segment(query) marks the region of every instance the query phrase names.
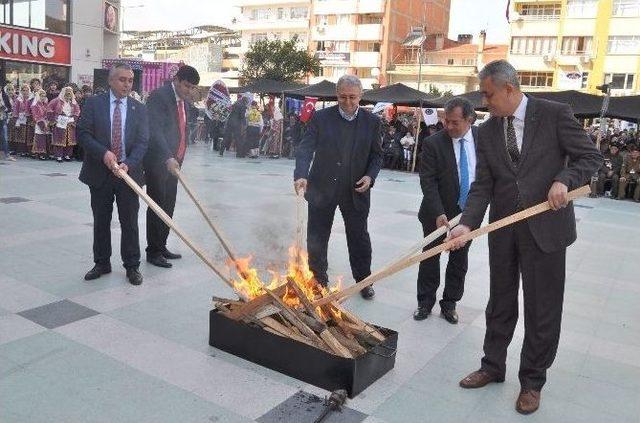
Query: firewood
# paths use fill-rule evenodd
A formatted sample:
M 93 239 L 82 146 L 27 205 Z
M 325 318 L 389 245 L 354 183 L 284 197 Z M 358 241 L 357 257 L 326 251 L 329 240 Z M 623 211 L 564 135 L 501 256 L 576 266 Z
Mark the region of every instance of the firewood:
M 329 328 L 327 328 L 319 334 L 324 341 L 334 352 L 343 357 L 348 358 L 353 358 L 353 354 L 349 350 L 349 349 L 339 342 L 333 334 L 329 330 Z
M 235 320 L 239 320 L 248 315 L 254 314 L 257 310 L 266 305 L 270 304 L 274 301 L 271 296 L 265 293 L 259 297 L 253 299 L 237 309 L 235 309 L 231 312 L 229 317 Z M 272 293 L 280 297 L 284 295 L 286 287 L 284 284 L 272 290 Z
M 359 331 L 363 331 L 367 333 L 376 339 L 381 342 L 387 338 L 383 334 L 374 327 L 368 324 L 360 319 L 352 313 L 342 307 L 336 302 L 333 302 L 330 304 L 342 313 L 343 318 L 351 322 L 357 326 Z
M 288 286 L 294 291 L 309 315 L 315 319 L 319 321 L 323 322 L 323 319 L 318 315 L 316 311 L 316 307 L 313 306 L 310 301 L 302 290 L 294 280 L 290 278 L 287 278 L 288 282 Z
M 340 343 L 346 347 L 352 352 L 354 356 L 358 356 L 363 354 L 367 352 L 366 348 L 360 345 L 355 339 L 353 340 L 348 338 L 342 333 L 338 327 L 329 327 L 330 332 Z

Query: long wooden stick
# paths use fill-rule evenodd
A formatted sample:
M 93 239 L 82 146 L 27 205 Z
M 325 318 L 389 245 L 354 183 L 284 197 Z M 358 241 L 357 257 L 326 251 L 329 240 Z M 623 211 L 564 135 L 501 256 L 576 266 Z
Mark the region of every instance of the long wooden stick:
M 193 191 L 182 174 L 180 170 L 175 170 L 174 175 L 177 177 L 181 184 L 200 212 L 221 243 L 225 251 L 231 260 L 236 261 L 236 255 L 220 229 L 218 227 L 211 219 L 200 202 L 196 197 Z
M 441 253 L 452 248 L 455 241 L 447 241 L 418 255 L 407 258 L 399 262 L 394 263 L 360 282 L 340 291 L 335 292 L 314 302 L 314 306 L 319 306 L 348 297 L 371 285 L 382 278 L 387 277 L 414 264 Z M 544 202 L 519 212 L 506 217 L 471 232 L 456 239 L 459 242 L 467 242 L 475 238 L 520 221 L 544 212 L 550 210 L 550 206 L 548 202 Z M 572 201 L 579 197 L 590 194 L 590 189 L 589 184 L 568 193 L 568 201 Z
M 431 233 L 425 237 L 417 243 L 408 249 L 406 253 L 398 257 L 395 261 L 398 261 L 412 256 L 422 251 L 422 249 L 436 240 L 447 232 L 447 226 L 442 226 Z M 458 224 L 462 214 L 459 214 L 449 221 L 449 228 L 453 228 Z
M 208 257 L 204 253 L 202 249 L 195 245 L 193 241 L 183 232 L 157 203 L 150 197 L 143 190 L 127 173 L 120 169 L 118 174 L 127 184 L 158 216 L 169 228 L 173 230 L 184 243 L 212 270 L 230 287 L 235 290 L 233 282 L 227 276 L 223 268 L 219 267 Z M 243 298 L 241 294 L 236 292 L 245 302 L 247 299 Z

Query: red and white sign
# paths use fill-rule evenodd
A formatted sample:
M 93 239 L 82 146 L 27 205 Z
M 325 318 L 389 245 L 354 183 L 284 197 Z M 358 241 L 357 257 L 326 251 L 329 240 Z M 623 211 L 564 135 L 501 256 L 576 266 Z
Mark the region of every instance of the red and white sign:
M 71 65 L 71 40 L 70 36 L 30 30 L 22 29 L 0 25 L 0 58 L 10 60 L 51 64 L 64 65 Z

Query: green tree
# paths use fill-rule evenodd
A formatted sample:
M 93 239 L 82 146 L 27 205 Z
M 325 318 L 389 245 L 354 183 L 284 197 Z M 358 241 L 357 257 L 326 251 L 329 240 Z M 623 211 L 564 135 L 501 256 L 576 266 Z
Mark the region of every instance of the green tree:
M 431 84 L 429 84 L 429 90 L 426 92 L 429 94 L 437 97 L 446 96 L 453 96 L 452 90 L 448 90 L 443 92 L 437 87 Z
M 240 75 L 245 82 L 250 82 L 257 79 L 270 79 L 280 81 L 293 81 L 302 79 L 308 74 L 318 74 L 320 67 L 320 62 L 306 51 L 297 47 L 297 36 L 289 40 L 261 40 L 252 44 L 250 48 L 244 56 L 244 60 Z

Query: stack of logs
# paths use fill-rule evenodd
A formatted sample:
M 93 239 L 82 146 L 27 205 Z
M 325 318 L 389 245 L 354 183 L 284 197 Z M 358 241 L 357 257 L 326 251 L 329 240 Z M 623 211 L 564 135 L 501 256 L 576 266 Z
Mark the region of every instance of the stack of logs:
M 384 340 L 385 336 L 377 329 L 363 321 L 334 302 L 316 308 L 295 281 L 289 278 L 287 283 L 272 290 L 264 288 L 264 294 L 247 302 L 232 300 L 213 296 L 214 304 L 218 311 L 228 318 L 254 325 L 274 334 L 312 346 L 341 357 L 352 358 L 359 356 Z M 299 307 L 288 305 L 282 298 L 290 299 L 293 295 L 299 300 Z

